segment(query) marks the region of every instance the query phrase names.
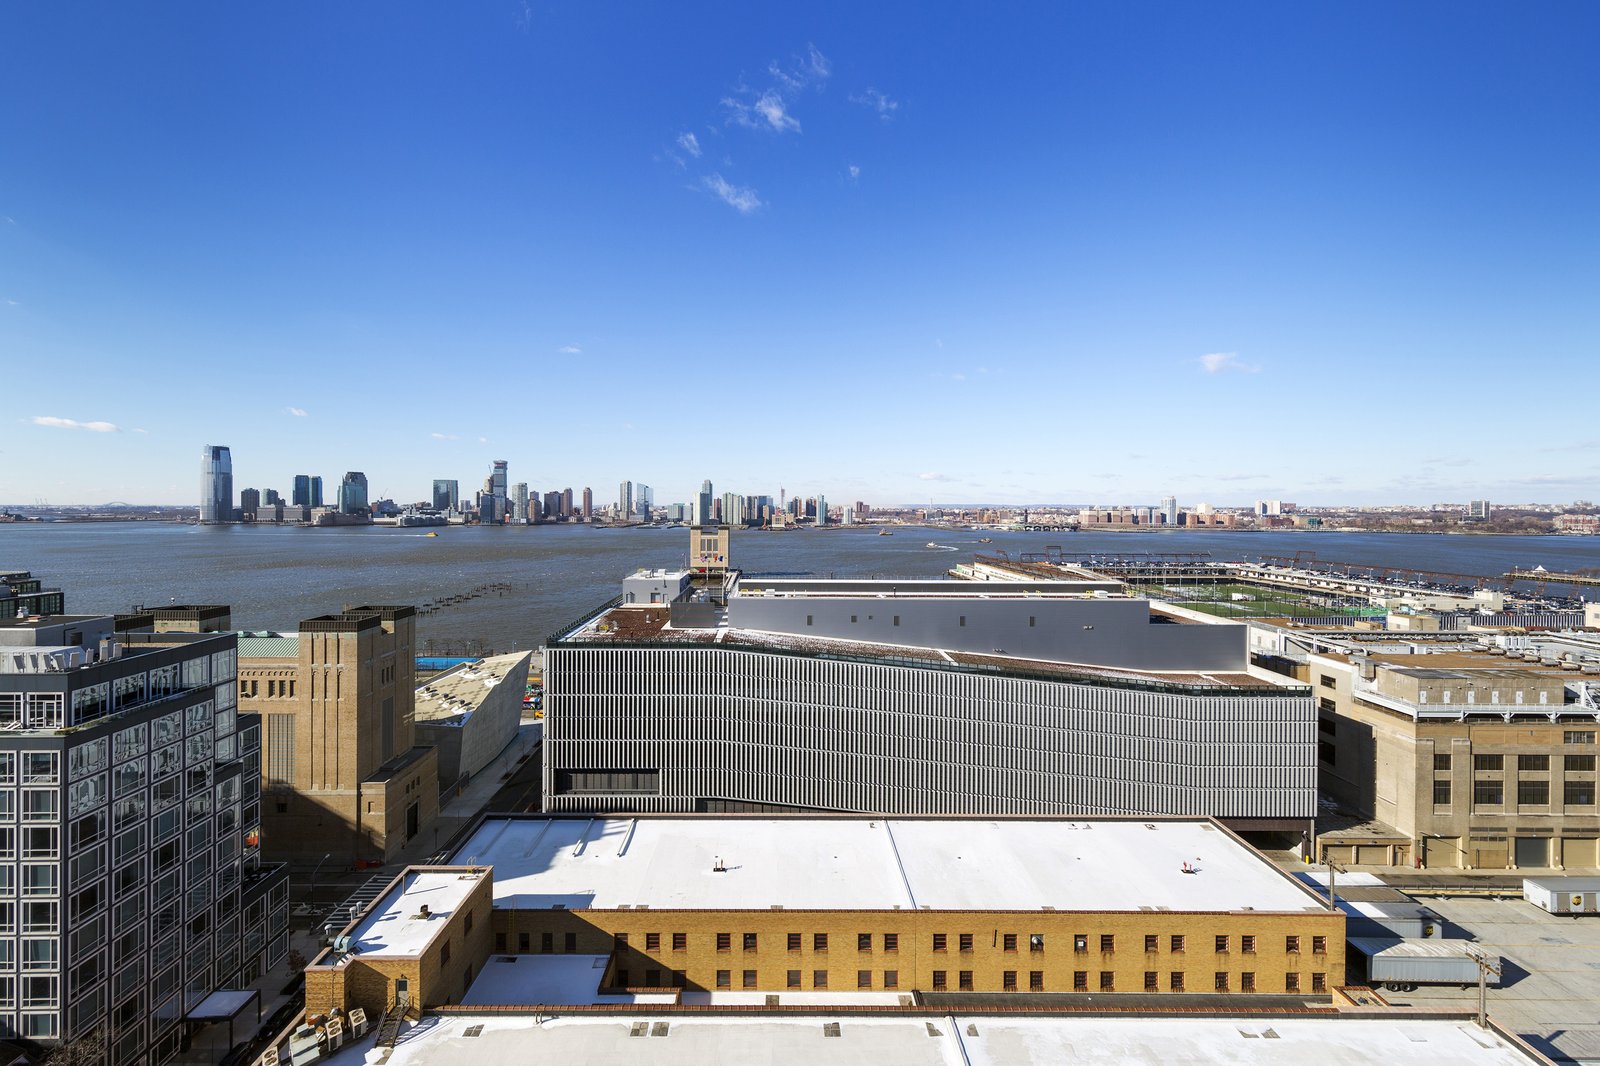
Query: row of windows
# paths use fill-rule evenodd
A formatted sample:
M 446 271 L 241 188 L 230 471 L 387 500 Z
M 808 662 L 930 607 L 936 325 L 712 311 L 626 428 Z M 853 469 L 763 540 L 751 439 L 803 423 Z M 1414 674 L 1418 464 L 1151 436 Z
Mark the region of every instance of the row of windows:
M 1516 805 L 1549 807 L 1551 799 L 1550 781 L 1542 780 L 1521 780 L 1516 783 Z M 1596 801 L 1596 782 L 1592 780 L 1568 780 L 1563 783 L 1562 802 L 1567 807 L 1595 806 Z M 1500 781 L 1474 781 L 1473 786 L 1473 806 L 1505 806 L 1506 784 Z M 1435 780 L 1433 786 L 1433 802 L 1436 807 L 1449 807 L 1452 802 L 1452 782 L 1448 780 Z
M 296 679 L 268 679 L 266 683 L 266 698 L 295 698 L 297 686 Z M 246 698 L 258 698 L 262 695 L 260 679 L 251 678 L 238 681 L 240 696 Z
M 861 970 L 856 971 L 856 988 L 862 990 L 898 990 L 901 986 L 898 970 Z M 643 971 L 643 987 L 663 987 L 684 988 L 687 982 L 685 970 L 666 970 L 666 985 L 661 968 L 649 968 Z M 1189 988 L 1186 971 L 1167 971 L 1167 990 L 1174 992 L 1197 991 Z M 1235 975 L 1228 971 L 1214 971 L 1211 991 L 1233 992 Z M 1045 971 L 1028 971 L 1028 992 L 1065 991 L 1047 987 Z M 748 990 L 763 989 L 757 969 L 740 970 L 739 987 Z M 1255 972 L 1237 973 L 1237 991 L 1251 993 L 1259 991 Z M 1095 991 L 1116 992 L 1115 971 L 1098 971 Z M 1019 970 L 1002 971 L 999 991 L 1019 992 Z M 1143 971 L 1142 992 L 1161 991 L 1161 971 Z M 1090 992 L 1091 971 L 1074 971 L 1071 992 Z M 960 969 L 956 974 L 956 988 L 960 991 L 975 991 L 974 971 Z M 831 986 L 829 970 L 812 970 L 810 988 L 823 991 Z M 1301 973 L 1290 972 L 1284 975 L 1284 993 L 1304 992 Z M 934 970 L 931 975 L 931 991 L 949 990 L 949 970 Z M 1311 993 L 1327 993 L 1328 986 L 1325 972 L 1312 972 L 1310 984 Z M 733 989 L 733 970 L 718 969 L 715 978 L 715 988 Z M 785 988 L 802 989 L 803 970 L 791 969 L 785 972 Z M 615 978 L 616 986 L 631 987 L 633 975 L 628 968 L 618 968 Z
M 1520 754 L 1513 757 L 1516 770 L 1523 772 L 1545 772 L 1551 769 L 1551 757 L 1548 753 L 1534 754 Z M 1476 754 L 1471 758 L 1474 772 L 1499 772 L 1505 770 L 1507 757 L 1501 754 Z M 1562 757 L 1564 769 L 1569 772 L 1594 772 L 1597 758 L 1592 754 L 1567 754 Z M 1434 770 L 1439 771 L 1449 771 L 1452 765 L 1452 755 L 1435 753 L 1434 758 Z
M 900 948 L 900 935 L 896 933 L 877 934 L 863 932 L 856 935 L 856 950 L 861 953 L 873 952 L 875 943 L 883 953 L 897 953 Z M 1117 950 L 1116 934 L 1101 934 L 1096 938 L 1088 934 L 1073 934 L 1073 953 L 1086 953 L 1096 949 L 1102 953 L 1111 953 Z M 1023 944 L 1020 933 L 999 934 L 995 944 L 1004 952 L 1017 953 Z M 947 953 L 952 943 L 948 933 L 933 933 L 929 941 L 933 953 Z M 740 934 L 738 942 L 742 952 L 759 951 L 760 936 L 752 931 Z M 1228 954 L 1236 941 L 1231 934 L 1215 934 L 1212 943 L 1215 953 Z M 1169 952 L 1180 953 L 1187 951 L 1187 934 L 1170 934 L 1164 941 Z M 717 952 L 730 952 L 734 945 L 734 933 L 720 932 L 713 935 Z M 1026 946 L 1029 953 L 1043 953 L 1047 938 L 1041 932 L 1027 935 Z M 1238 949 L 1245 954 L 1256 954 L 1258 937 L 1252 934 L 1237 936 Z M 791 952 L 802 952 L 805 940 L 803 933 L 792 932 L 785 935 L 785 948 Z M 1143 952 L 1152 953 L 1162 951 L 1163 937 L 1157 933 L 1143 936 Z M 644 937 L 644 951 L 657 953 L 662 949 L 663 934 L 647 933 Z M 968 953 L 974 950 L 974 933 L 956 934 L 955 944 L 959 952 Z M 829 951 L 829 933 L 812 933 L 811 950 L 816 953 Z M 1289 955 L 1301 952 L 1304 939 L 1301 935 L 1285 935 L 1284 949 Z M 1327 953 L 1327 936 L 1315 935 L 1309 938 L 1311 953 L 1319 955 Z M 671 951 L 688 950 L 688 934 L 673 932 L 670 936 Z M 630 944 L 629 934 L 617 933 L 613 939 L 620 950 Z M 553 933 L 543 933 L 541 951 L 552 951 Z M 522 950 L 528 950 L 529 934 L 521 934 Z M 567 934 L 569 942 L 575 943 L 574 934 Z M 503 934 L 498 948 L 505 950 Z

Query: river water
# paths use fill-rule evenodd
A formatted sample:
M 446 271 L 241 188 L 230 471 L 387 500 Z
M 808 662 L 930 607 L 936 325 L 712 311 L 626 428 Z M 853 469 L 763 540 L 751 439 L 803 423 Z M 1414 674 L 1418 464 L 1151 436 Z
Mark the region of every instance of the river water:
M 318 529 L 266 526 L 197 526 L 149 523 L 61 524 L 0 526 L 0 570 L 26 570 L 65 590 L 67 610 L 74 613 L 120 612 L 136 604 L 217 603 L 231 605 L 236 628 L 292 629 L 303 619 L 363 604 L 422 604 L 492 585 L 506 585 L 419 619 L 418 652 L 446 654 L 509 650 L 539 645 L 550 632 L 619 592 L 621 578 L 635 568 L 684 566 L 690 537 L 687 529 L 615 529 L 570 525 L 492 528 L 451 526 L 428 538 L 424 530 L 372 527 Z M 936 577 L 980 551 L 1030 552 L 1055 544 L 1070 552 L 1208 552 L 1219 561 L 1312 551 L 1329 561 L 1402 566 L 1461 574 L 1497 576 L 1514 567 L 1542 565 L 1553 572 L 1600 566 L 1600 537 L 1511 537 L 1299 532 L 1038 533 L 966 532 L 898 527 L 895 536 L 881 538 L 870 528 L 734 533 L 733 564 L 746 571 L 848 577 Z

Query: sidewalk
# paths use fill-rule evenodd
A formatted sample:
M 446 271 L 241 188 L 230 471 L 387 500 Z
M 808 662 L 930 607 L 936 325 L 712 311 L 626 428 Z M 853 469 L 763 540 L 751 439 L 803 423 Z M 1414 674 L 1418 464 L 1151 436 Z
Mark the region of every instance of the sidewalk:
M 451 845 L 456 835 L 478 816 L 505 784 L 505 779 L 520 767 L 525 757 L 529 757 L 538 746 L 543 734 L 543 720 L 523 720 L 519 726 L 518 733 L 496 759 L 471 779 L 461 791 L 446 798 L 431 830 L 422 832 L 402 849 L 396 859 L 382 869 L 397 874 L 408 865 L 426 863 L 437 853 Z

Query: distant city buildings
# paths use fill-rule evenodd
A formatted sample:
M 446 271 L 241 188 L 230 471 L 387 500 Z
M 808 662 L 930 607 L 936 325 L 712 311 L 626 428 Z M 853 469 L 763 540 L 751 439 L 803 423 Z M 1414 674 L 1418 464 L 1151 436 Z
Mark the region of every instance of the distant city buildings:
M 452 479 L 435 479 L 432 484 L 432 506 L 434 510 L 444 512 L 455 512 L 459 510 L 459 481 Z
M 338 509 L 340 513 L 348 515 L 359 515 L 369 513 L 368 482 L 365 473 L 358 471 L 350 471 L 345 474 L 340 484 Z
M 1490 501 L 1486 499 L 1470 500 L 1467 511 L 1467 517 L 1469 521 L 1478 522 L 1488 522 L 1492 516 L 1492 509 Z
M 209 445 L 202 450 L 201 496 L 198 520 L 205 525 L 232 521 L 234 499 L 231 454 L 227 446 Z

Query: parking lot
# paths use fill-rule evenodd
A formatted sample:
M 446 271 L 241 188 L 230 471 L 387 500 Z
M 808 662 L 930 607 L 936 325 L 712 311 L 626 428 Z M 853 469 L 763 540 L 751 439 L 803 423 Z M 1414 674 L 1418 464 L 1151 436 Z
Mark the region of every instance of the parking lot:
M 1470 937 L 1503 959 L 1502 986 L 1489 989 L 1489 1012 L 1503 1025 L 1526 1038 L 1551 1058 L 1565 1062 L 1600 1063 L 1600 916 L 1557 917 L 1518 899 L 1443 898 L 1419 895 L 1415 898 L 1447 920 L 1446 937 Z M 1383 992 L 1384 997 L 1397 1005 L 1449 1006 L 1453 1009 L 1476 1009 L 1477 988 L 1423 986 L 1410 993 Z

